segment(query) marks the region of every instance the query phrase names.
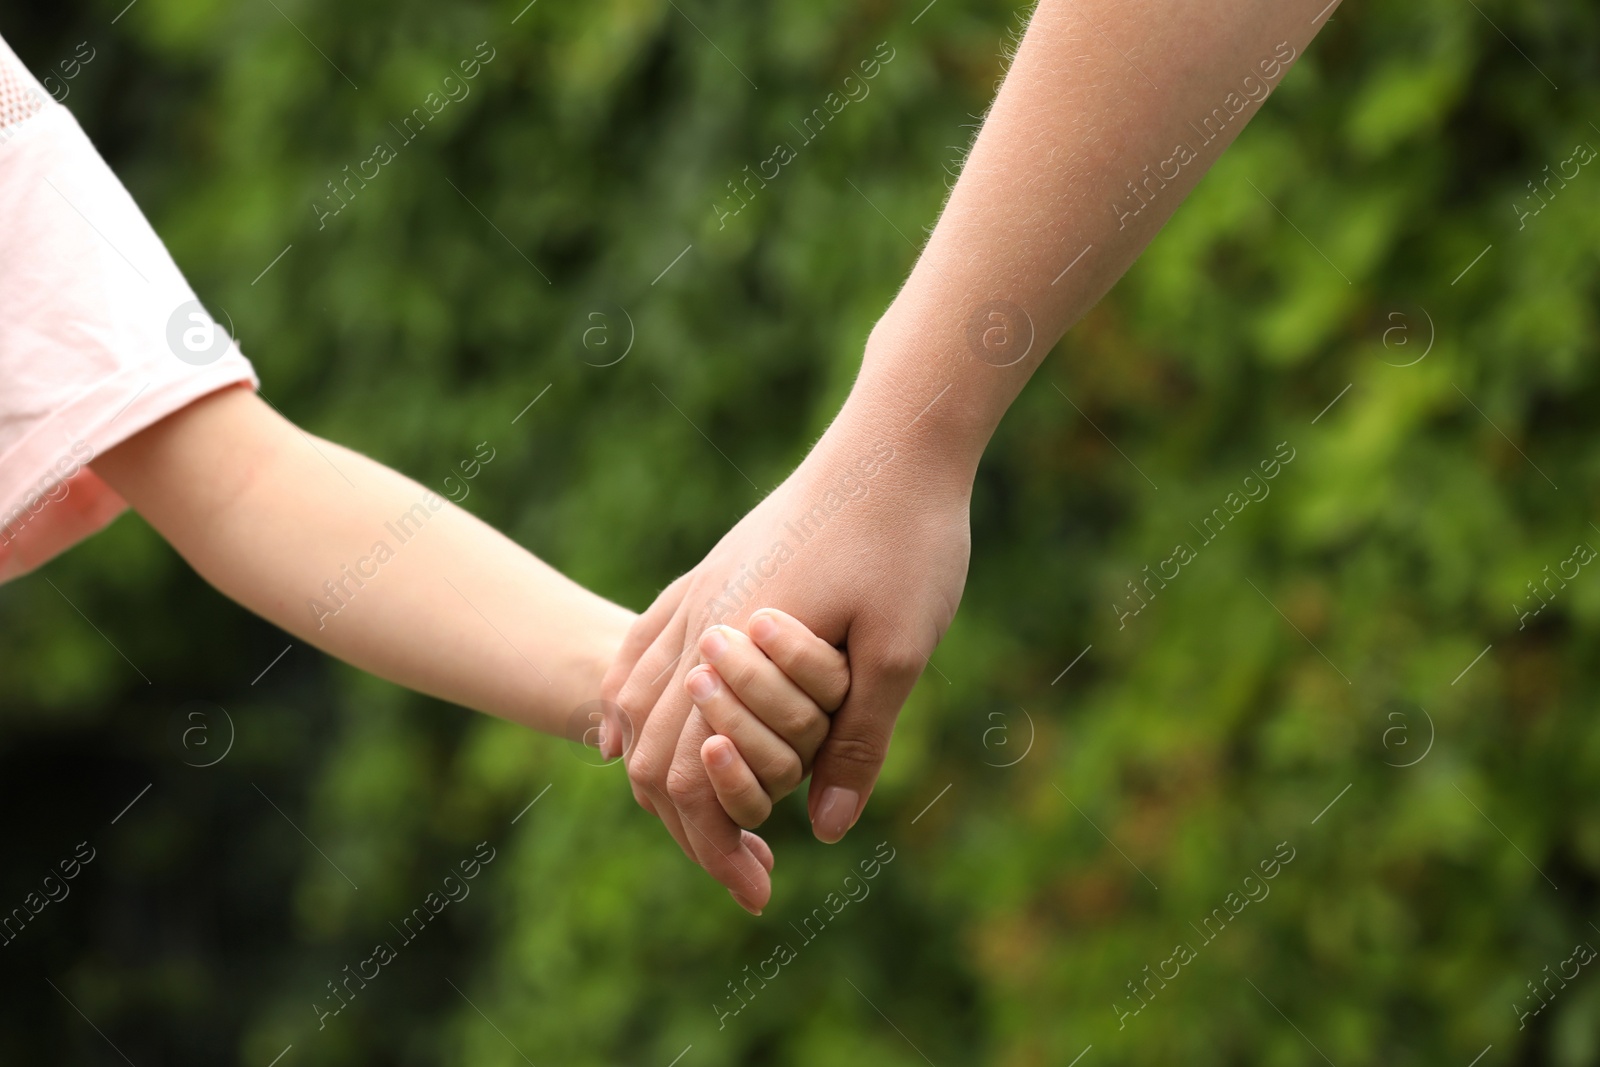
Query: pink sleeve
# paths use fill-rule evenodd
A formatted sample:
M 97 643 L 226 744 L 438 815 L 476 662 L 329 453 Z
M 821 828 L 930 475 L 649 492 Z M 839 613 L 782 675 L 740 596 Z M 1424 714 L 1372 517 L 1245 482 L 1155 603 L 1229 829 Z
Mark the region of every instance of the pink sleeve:
M 66 108 L 52 100 L 0 40 L 0 384 L 0 582 L 30 570 L 110 523 L 127 505 L 87 467 L 94 457 L 210 392 L 236 385 L 259 386 L 252 368 L 225 328 L 207 313 L 137 206 Z

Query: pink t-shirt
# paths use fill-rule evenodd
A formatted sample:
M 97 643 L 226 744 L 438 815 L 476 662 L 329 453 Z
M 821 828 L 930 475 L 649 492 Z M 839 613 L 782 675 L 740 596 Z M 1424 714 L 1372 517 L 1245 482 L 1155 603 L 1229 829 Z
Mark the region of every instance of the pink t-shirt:
M 95 457 L 208 393 L 233 385 L 259 386 L 249 361 L 204 308 L 134 201 L 66 108 L 55 102 L 0 38 L 0 582 L 25 573 L 108 524 L 128 506 L 89 466 Z

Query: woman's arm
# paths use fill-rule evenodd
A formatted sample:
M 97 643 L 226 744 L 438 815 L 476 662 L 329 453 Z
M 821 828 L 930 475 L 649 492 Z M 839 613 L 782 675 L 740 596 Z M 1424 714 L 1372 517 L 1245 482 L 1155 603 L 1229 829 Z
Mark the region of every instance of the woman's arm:
M 814 830 L 823 841 L 838 841 L 859 817 L 885 758 L 896 715 L 953 617 L 964 586 L 969 549 L 968 503 L 979 458 L 1000 418 L 1063 332 L 1114 284 L 1255 111 L 1330 15 L 1338 0 L 1205 0 L 1180 6 L 1153 0 L 1041 0 L 945 210 L 906 284 L 871 335 L 860 375 L 839 417 L 795 472 L 641 616 L 606 682 L 607 691 L 639 726 L 640 740 L 628 760 L 636 796 L 715 877 L 731 885 L 756 859 L 740 851 L 737 827 L 720 814 L 697 757 L 709 729 L 683 696 L 682 677 L 697 664 L 692 645 L 710 622 L 739 622 L 757 604 L 786 609 L 826 640 L 848 645 L 853 686 L 817 758 L 809 803 Z
M 1278 85 L 1338 4 L 1322 0 L 1207 0 L 1178 7 L 1156 0 L 1042 0 L 934 230 L 900 293 L 874 329 L 843 421 L 898 426 L 916 420 L 908 437 L 935 476 L 969 489 L 986 444 L 1006 410 L 1059 339 L 1120 278 Z
M 416 483 L 355 452 L 305 434 L 247 389 L 233 387 L 197 401 L 95 459 L 92 468 L 152 524 L 203 577 L 239 603 L 323 651 L 396 683 L 551 734 L 563 734 L 574 710 L 599 696 L 601 679 L 634 615 L 574 583 L 486 524 Z

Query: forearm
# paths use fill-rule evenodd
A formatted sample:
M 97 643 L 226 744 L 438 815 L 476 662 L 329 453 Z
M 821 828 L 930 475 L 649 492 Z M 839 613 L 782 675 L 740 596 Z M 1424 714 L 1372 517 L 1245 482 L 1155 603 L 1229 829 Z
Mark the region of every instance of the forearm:
M 872 334 L 859 380 L 847 408 L 853 421 L 899 428 L 913 423 L 912 442 L 968 479 L 1002 414 L 1061 335 L 1116 282 L 1277 84 L 1328 16 L 1320 1 L 1170 4 L 1150 0 L 1042 0 L 935 230 L 905 285 Z
M 246 392 L 237 390 L 202 401 L 102 457 L 95 466 L 207 580 L 235 600 L 314 646 L 396 683 L 551 733 L 561 733 L 573 709 L 599 695 L 601 679 L 633 615 L 578 586 L 473 516 L 381 464 L 332 443 L 307 437 Z

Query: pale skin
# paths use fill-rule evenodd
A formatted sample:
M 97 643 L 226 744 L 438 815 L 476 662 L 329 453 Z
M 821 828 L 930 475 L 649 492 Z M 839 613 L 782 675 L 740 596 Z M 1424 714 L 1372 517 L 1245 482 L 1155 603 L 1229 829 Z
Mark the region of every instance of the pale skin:
M 299 430 L 248 389 L 232 387 L 198 400 L 96 458 L 91 467 L 218 590 L 312 646 L 398 684 L 556 736 L 594 741 L 591 721 L 577 709 L 599 699 L 602 679 L 636 616 L 586 590 L 467 512 L 370 458 Z M 687 679 L 695 701 L 726 735 L 705 743 L 703 772 L 728 805 L 723 817 L 755 825 L 765 818 L 772 802 L 801 782 L 850 683 L 844 656 L 782 611 L 757 612 L 747 631 L 720 627 L 721 655 Z M 759 914 L 769 891 L 763 882 L 728 887 L 740 905 Z M 764 877 L 772 864 L 770 849 L 749 835 Z
M 638 727 L 638 740 L 626 754 L 636 799 L 660 817 L 685 851 L 724 885 L 765 880 L 757 852 L 721 807 L 698 756 L 714 729 L 684 695 L 683 680 L 700 661 L 697 639 L 712 621 L 737 625 L 757 606 L 780 607 L 850 654 L 853 684 L 815 760 L 808 806 L 816 837 L 837 842 L 859 818 L 883 765 L 896 716 L 954 615 L 964 587 L 970 546 L 968 507 L 978 462 L 1000 419 L 1058 339 L 1120 278 L 1333 13 L 1324 0 L 1205 2 L 1176 6 L 1152 0 L 1041 0 L 942 216 L 900 293 L 870 334 L 859 376 L 839 415 L 797 470 L 634 622 L 604 689 Z M 828 492 L 868 454 L 885 445 L 893 451 L 857 498 L 830 509 Z M 796 548 L 795 521 L 822 505 L 826 522 Z M 793 557 L 773 566 L 774 545 L 787 541 Z

